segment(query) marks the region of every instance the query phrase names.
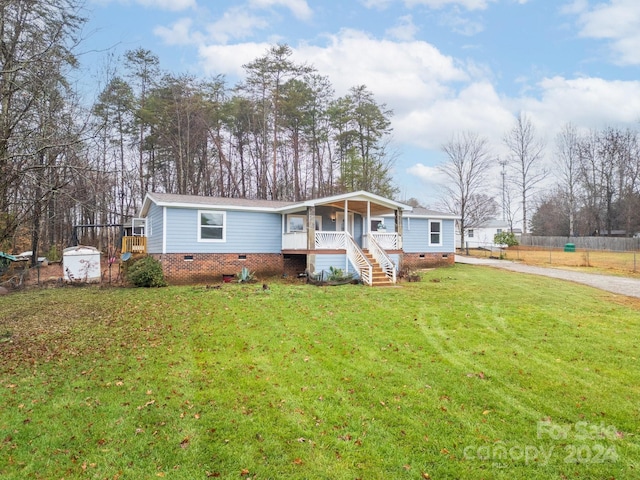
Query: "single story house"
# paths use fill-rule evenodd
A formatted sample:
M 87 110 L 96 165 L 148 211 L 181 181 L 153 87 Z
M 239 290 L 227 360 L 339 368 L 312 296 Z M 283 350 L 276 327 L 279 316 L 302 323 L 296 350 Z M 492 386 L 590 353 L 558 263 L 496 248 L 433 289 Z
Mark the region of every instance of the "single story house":
M 261 275 L 297 275 L 305 272 L 311 274 L 336 268 L 352 273 L 364 283 L 370 285 L 395 283 L 401 268 L 411 269 L 454 264 L 454 225 L 457 217 L 421 208 L 417 208 L 364 191 L 357 191 L 323 198 L 294 202 L 149 193 L 145 197 L 136 225 L 145 227 L 136 236 L 123 238 L 123 249 L 134 253 L 144 251 L 158 259 L 162 263 L 165 276 L 170 283 L 210 282 L 237 273 L 244 267 Z

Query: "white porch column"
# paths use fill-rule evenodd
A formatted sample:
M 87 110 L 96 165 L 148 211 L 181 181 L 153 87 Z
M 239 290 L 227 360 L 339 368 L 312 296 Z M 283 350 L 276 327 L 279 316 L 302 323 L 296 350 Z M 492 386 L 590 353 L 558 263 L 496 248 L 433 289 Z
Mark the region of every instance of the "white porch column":
M 344 208 L 344 216 L 343 214 L 344 220 L 344 236 L 348 235 L 348 199 L 345 199 Z M 349 262 L 348 255 L 345 255 L 345 273 L 348 272 L 349 266 Z M 346 238 L 345 238 L 345 242 L 346 242 Z
M 371 202 L 367 200 L 367 213 L 365 222 L 365 226 L 363 226 L 363 237 L 366 241 L 366 247 L 369 248 L 369 240 L 371 232 Z M 364 245 L 364 240 L 363 243 Z

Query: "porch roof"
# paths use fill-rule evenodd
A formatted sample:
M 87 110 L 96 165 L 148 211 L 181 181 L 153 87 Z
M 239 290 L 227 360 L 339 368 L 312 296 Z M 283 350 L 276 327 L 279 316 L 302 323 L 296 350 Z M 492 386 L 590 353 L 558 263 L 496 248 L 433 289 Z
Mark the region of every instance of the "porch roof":
M 343 209 L 346 201 L 349 210 L 360 214 L 364 216 L 369 212 L 375 216 L 387 214 L 397 210 L 403 210 L 410 211 L 413 209 L 411 206 L 364 191 L 357 191 L 343 194 L 304 201 L 279 209 L 284 213 L 290 213 L 304 209 L 310 206 L 330 206 L 339 209 Z

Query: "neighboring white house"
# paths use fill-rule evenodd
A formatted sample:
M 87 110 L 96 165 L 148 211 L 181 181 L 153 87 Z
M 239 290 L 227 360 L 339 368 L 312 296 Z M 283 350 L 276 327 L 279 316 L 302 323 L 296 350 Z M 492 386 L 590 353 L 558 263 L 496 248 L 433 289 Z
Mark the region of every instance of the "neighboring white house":
M 500 220 L 490 220 L 479 226 L 465 229 L 465 245 L 461 246 L 461 236 L 457 227 L 456 232 L 456 248 L 490 248 L 498 246 L 498 245 L 494 243 L 494 236 L 498 233 L 510 231 L 510 225 L 508 222 Z

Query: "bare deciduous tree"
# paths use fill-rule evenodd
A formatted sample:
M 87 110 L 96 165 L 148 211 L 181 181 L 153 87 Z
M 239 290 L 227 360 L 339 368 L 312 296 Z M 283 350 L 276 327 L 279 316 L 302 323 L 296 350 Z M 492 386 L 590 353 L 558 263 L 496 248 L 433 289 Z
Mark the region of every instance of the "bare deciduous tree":
M 497 214 L 498 204 L 494 199 L 484 194 L 487 186 L 486 182 L 490 161 L 488 140 L 474 133 L 464 132 L 455 136 L 441 148 L 447 156 L 448 161 L 439 167 L 451 182 L 445 185 L 445 195 L 442 199 L 443 206 L 451 212 L 460 216 L 459 225 L 461 240 L 461 246 L 465 246 L 465 229 L 476 227 Z
M 580 147 L 578 134 L 575 126 L 570 123 L 564 126 L 556 138 L 556 142 L 557 154 L 559 162 L 560 186 L 567 199 L 569 230 L 569 236 L 575 236 L 575 219 L 578 183 L 577 181 L 579 173 L 580 163 Z
M 536 187 L 547 177 L 548 172 L 543 166 L 545 147 L 545 142 L 538 138 L 531 120 L 525 114 L 519 113 L 514 126 L 504 137 L 504 141 L 510 152 L 510 165 L 514 172 L 511 180 L 518 188 L 521 194 L 522 222 L 523 233 L 527 232 L 528 216 L 527 203 Z

